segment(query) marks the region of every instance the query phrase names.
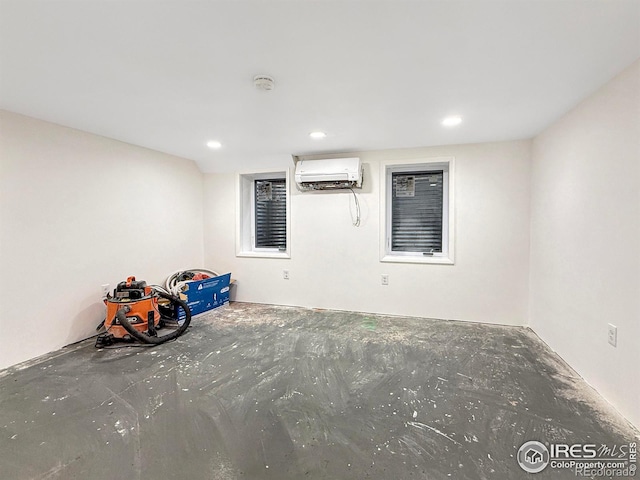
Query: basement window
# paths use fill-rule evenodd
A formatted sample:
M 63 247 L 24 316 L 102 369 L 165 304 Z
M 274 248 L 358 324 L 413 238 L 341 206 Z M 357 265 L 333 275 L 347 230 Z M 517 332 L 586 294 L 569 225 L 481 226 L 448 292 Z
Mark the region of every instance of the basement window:
M 238 178 L 238 211 L 237 256 L 286 258 L 290 258 L 289 251 L 290 212 L 289 201 L 289 178 L 288 171 L 250 174 L 241 174 Z
M 453 157 L 410 161 L 405 161 L 401 163 L 387 162 L 382 165 L 381 205 L 381 224 L 385 226 L 381 233 L 381 261 L 387 262 L 454 264 L 453 249 Z

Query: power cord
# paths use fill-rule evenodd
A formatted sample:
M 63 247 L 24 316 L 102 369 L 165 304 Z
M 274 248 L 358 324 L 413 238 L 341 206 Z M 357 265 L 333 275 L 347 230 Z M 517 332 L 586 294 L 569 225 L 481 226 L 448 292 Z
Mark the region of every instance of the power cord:
M 356 227 L 360 227 L 361 215 L 359 201 L 357 196 L 355 192 L 351 187 L 350 189 L 354 197 L 355 204 L 356 208 L 356 218 L 354 222 L 353 220 L 353 226 Z

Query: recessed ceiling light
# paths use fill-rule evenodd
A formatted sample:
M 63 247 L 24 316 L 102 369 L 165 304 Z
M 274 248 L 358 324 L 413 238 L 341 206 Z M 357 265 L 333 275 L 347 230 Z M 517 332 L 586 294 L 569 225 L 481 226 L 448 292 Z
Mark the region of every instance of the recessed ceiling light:
M 314 131 L 309 134 L 310 137 L 316 139 L 321 139 L 326 137 L 326 133 L 325 133 L 321 131 Z
M 459 125 L 462 121 L 462 117 L 455 115 L 453 116 L 449 116 L 443 119 L 441 123 L 444 126 L 450 127 Z
M 221 148 L 222 144 L 218 141 L 212 140 L 213 141 L 208 141 L 206 145 L 210 148 L 213 149 L 217 149 Z

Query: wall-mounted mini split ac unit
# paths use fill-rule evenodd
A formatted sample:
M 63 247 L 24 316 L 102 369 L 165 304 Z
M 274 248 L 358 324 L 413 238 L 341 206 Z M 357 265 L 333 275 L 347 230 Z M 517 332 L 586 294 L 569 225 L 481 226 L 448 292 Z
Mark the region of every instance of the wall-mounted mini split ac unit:
M 362 182 L 363 170 L 360 158 L 355 157 L 351 158 L 345 158 L 302 160 L 297 161 L 295 168 L 295 180 L 301 190 L 307 191 L 314 190 L 345 189 L 362 187 Z

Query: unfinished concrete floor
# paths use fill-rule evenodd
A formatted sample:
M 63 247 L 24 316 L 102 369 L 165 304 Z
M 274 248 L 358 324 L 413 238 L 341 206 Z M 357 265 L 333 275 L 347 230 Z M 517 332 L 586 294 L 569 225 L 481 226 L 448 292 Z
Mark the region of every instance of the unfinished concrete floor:
M 527 440 L 621 444 L 637 439 L 639 435 L 530 331 L 520 328 L 236 303 L 194 320 L 189 331 L 177 341 L 154 348 L 95 349 L 91 340 L 0 373 L 0 479 L 352 479 L 505 479 L 532 478 L 516 464 L 517 449 Z M 575 478 L 573 472 L 547 469 L 534 478 Z

